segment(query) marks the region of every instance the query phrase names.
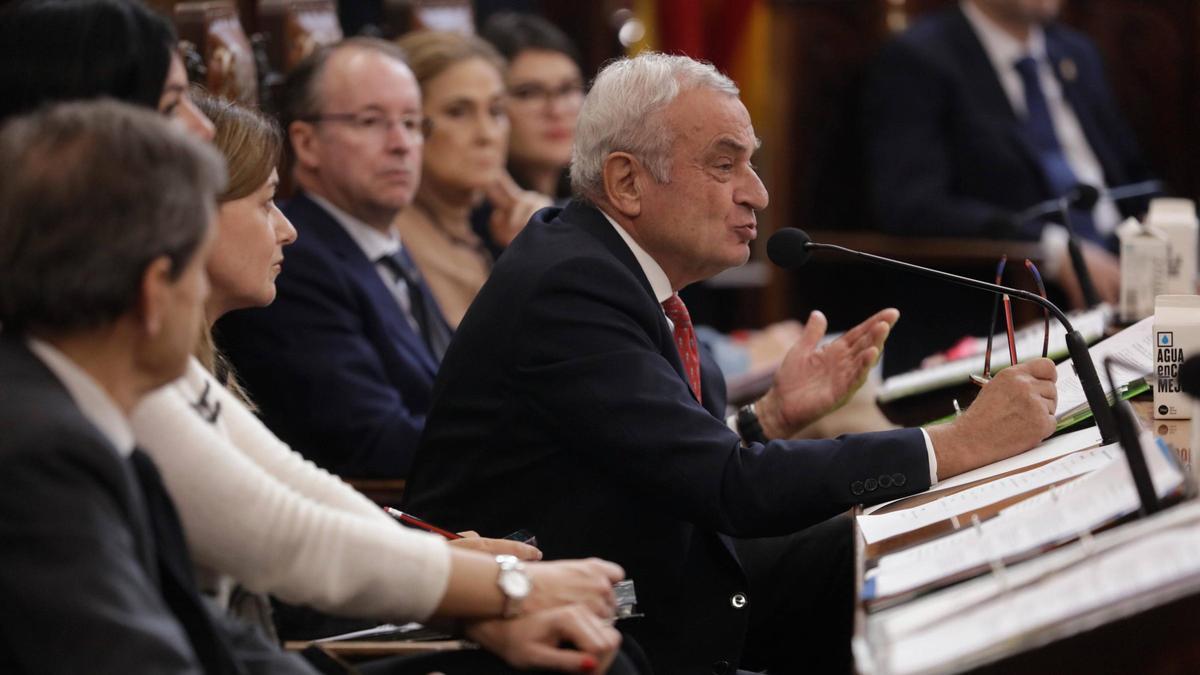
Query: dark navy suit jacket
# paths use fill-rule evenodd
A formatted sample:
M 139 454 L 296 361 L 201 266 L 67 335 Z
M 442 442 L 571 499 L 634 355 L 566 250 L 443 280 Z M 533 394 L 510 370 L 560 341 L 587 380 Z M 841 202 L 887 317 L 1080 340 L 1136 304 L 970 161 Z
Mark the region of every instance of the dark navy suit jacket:
M 883 49 L 865 92 L 863 120 L 874 220 L 882 230 L 903 234 L 1037 239 L 1040 234 L 1041 222 L 1020 225 L 1014 222 L 1015 213 L 1057 195 L 1051 193 L 1019 116 L 1014 111 L 982 45 L 961 9 L 956 7 L 924 18 Z M 1086 37 L 1057 23 L 1045 26 L 1046 51 L 1065 94 L 1102 168 L 1109 187 L 1147 179 L 1149 175 L 1133 136 L 1121 116 L 1107 84 L 1100 55 Z M 1127 215 L 1143 210 L 1146 202 L 1118 204 Z
M 437 362 L 409 321 L 372 262 L 338 222 L 320 206 L 300 192 L 282 209 L 298 231 L 298 241 L 284 250 L 285 262 L 277 283 L 277 297 L 270 307 L 233 312 L 217 324 L 217 344 L 226 352 L 267 425 L 291 447 L 323 467 L 348 478 L 398 478 L 406 475 L 425 423 Z M 421 286 L 427 302 L 435 302 L 426 287 Z
M 643 618 L 627 627 L 649 655 L 657 673 L 709 672 L 714 662 L 739 663 L 750 612 L 729 598 L 747 590 L 747 580 L 730 538 L 786 534 L 831 517 L 860 501 L 890 499 L 921 490 L 930 484 L 924 436 L 917 430 L 846 436 L 836 440 L 780 441 L 746 447 L 724 422 L 725 390 L 721 371 L 702 350 L 702 406 L 691 393 L 665 316 L 631 250 L 597 209 L 572 201 L 565 209 L 542 209 L 504 254 L 462 322 L 439 371 L 433 407 L 405 494 L 408 509 L 443 525 L 499 537 L 523 527 L 534 533 L 548 558 L 599 556 L 620 563 L 635 582 Z

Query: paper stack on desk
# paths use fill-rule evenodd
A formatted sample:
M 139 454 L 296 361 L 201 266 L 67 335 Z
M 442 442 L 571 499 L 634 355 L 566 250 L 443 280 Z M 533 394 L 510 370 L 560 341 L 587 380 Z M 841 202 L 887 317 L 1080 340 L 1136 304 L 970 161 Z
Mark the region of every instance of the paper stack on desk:
M 1200 502 L 1193 501 L 1059 549 L 1010 569 L 1003 575 L 987 575 L 872 616 L 866 631 L 870 641 L 855 644 L 860 671 L 872 674 L 904 675 L 959 672 L 973 668 L 1005 655 L 1078 633 L 1102 623 L 1117 620 L 1145 609 L 1152 597 L 1158 604 L 1195 593 L 1200 583 Z
M 885 513 L 859 515 L 858 526 L 868 544 L 958 516 L 1030 491 L 1090 472 L 1103 466 L 1117 456 L 1107 448 L 1082 449 L 1098 444 L 1099 436 L 1094 427 L 1066 435 L 1046 444 L 1051 449 L 1050 453 L 1031 451 L 1033 463 L 1043 456 L 1060 457 L 1039 467 L 987 482 L 914 507 L 902 508 Z M 1013 470 L 996 471 L 994 465 L 975 471 L 972 480 L 978 480 Z M 952 484 L 936 486 L 935 494 L 964 483 L 959 481 Z
M 875 567 L 866 573 L 862 594 L 864 600 L 871 601 L 947 585 L 1036 554 L 1109 524 L 1138 510 L 1140 502 L 1119 446 L 1113 443 L 1094 452 L 1107 455 L 1106 462 L 1097 455 L 1083 461 L 1103 463 L 1098 469 L 1005 509 L 991 519 L 966 525 L 954 533 L 881 557 Z M 1147 434 L 1142 441 L 1155 489 L 1159 495 L 1167 495 L 1181 486 L 1183 475 L 1166 449 Z

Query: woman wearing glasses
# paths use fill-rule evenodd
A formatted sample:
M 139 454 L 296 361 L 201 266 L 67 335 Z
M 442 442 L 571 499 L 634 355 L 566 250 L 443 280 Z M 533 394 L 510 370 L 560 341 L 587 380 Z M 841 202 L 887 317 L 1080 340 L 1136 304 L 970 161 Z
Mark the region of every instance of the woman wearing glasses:
M 506 82 L 508 96 L 506 108 L 511 126 L 508 162 L 508 170 L 519 185 L 559 200 L 568 198 L 571 191 L 565 170 L 570 162 L 575 127 L 584 96 L 584 84 L 577 51 L 567 36 L 553 24 L 538 16 L 506 12 L 496 14 L 489 18 L 480 33 L 509 61 Z

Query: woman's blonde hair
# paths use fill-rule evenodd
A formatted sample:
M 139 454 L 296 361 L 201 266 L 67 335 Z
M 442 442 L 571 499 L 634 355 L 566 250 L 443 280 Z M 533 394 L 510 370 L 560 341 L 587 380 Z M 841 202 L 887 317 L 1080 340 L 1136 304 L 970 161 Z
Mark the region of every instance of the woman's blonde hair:
M 503 76 L 507 67 L 507 63 L 503 56 L 489 43 L 473 35 L 442 31 L 421 30 L 407 34 L 398 39 L 397 43 L 405 53 L 407 62 L 421 87 L 425 87 L 426 83 L 457 63 L 475 58 L 481 58 L 494 66 Z
M 261 188 L 278 165 L 282 151 L 283 139 L 279 126 L 274 120 L 258 111 L 232 101 L 221 99 L 199 90 L 193 90 L 192 96 L 200 110 L 208 117 L 215 127 L 213 143 L 227 163 L 228 182 L 225 189 L 217 198 L 221 204 L 249 196 Z M 236 396 L 253 409 L 250 398 L 240 385 L 230 363 L 215 345 L 210 328 L 206 321 L 196 346 L 195 357 Z
M 217 198 L 220 203 L 241 199 L 253 193 L 263 186 L 279 163 L 283 142 L 282 134 L 277 123 L 271 118 L 254 109 L 195 90 L 192 94 L 197 105 L 216 127 L 213 143 L 226 160 L 229 179 L 225 191 Z

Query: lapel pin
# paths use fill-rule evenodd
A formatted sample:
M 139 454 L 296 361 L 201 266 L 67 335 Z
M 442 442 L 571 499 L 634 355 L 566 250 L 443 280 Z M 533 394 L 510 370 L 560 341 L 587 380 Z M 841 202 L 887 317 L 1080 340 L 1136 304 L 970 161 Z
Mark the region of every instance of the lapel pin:
M 1059 61 L 1059 72 L 1062 79 L 1068 83 L 1073 83 L 1076 79 L 1078 75 L 1078 69 L 1073 59 L 1069 58 L 1064 58 Z

